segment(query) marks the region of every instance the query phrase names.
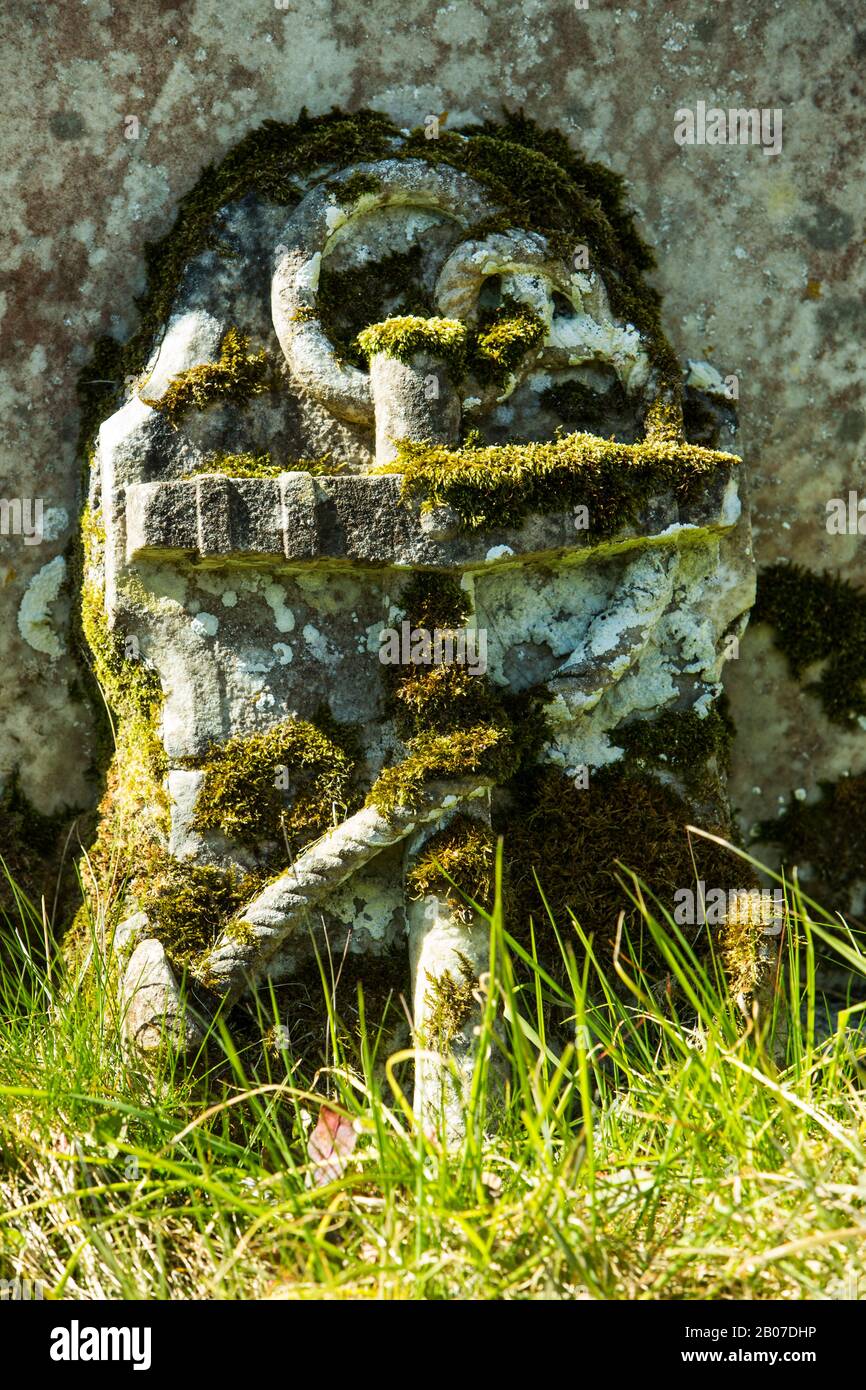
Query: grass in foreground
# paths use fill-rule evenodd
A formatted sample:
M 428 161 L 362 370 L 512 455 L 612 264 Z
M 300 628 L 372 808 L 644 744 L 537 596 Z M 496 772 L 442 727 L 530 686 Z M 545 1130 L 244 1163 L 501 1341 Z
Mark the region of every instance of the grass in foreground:
M 43 938 L 42 923 L 23 898 L 6 932 L 13 958 L 0 978 L 0 1278 L 41 1280 L 48 1298 L 557 1298 L 668 1299 L 856 1297 L 866 1244 L 866 1047 L 859 1029 L 864 1003 L 843 1010 L 828 1031 L 816 985 L 815 945 L 821 942 L 852 970 L 852 996 L 866 997 L 866 959 L 840 926 L 789 884 L 790 932 L 779 982 L 779 1010 L 789 1018 L 787 1057 L 777 1066 L 754 1025 L 744 1028 L 718 979 L 699 967 L 679 929 L 631 883 L 648 927 L 666 949 L 672 988 L 660 1003 L 640 975 L 604 975 L 575 922 L 559 924 L 566 989 L 510 937 L 498 897 L 491 916 L 491 975 L 486 989 L 482 1049 L 496 1065 L 481 1069 L 462 1148 L 450 1153 L 411 1123 L 407 1054 L 387 1057 L 387 1030 L 358 1003 L 359 1022 L 344 1025 L 333 1010 L 333 968 L 323 963 L 321 1016 L 328 1019 L 328 1062 L 310 1074 L 277 1032 L 275 1049 L 241 1048 L 218 1029 L 214 1065 L 195 1079 L 169 1067 L 158 1077 L 133 1069 L 123 1055 L 111 993 L 99 987 L 99 952 L 91 960 L 94 988 L 38 964 L 26 942 Z M 323 1101 L 353 1124 L 358 1139 L 334 1180 L 315 1186 L 307 1144 Z M 496 1066 L 509 1078 L 509 1106 L 495 1133 L 485 1124 Z M 282 1023 L 275 996 L 262 1027 Z M 688 1018 L 678 1019 L 670 997 L 687 1000 Z M 567 1021 L 552 1041 L 551 1009 Z

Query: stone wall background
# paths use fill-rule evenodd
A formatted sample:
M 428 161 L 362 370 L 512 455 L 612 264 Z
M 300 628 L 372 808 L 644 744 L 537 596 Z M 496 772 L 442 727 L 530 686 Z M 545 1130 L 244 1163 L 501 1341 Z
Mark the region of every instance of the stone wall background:
M 866 539 L 826 534 L 825 501 L 860 485 L 864 470 L 864 73 L 866 69 L 866 3 L 649 0 L 627 7 L 591 0 L 586 10 L 564 0 L 286 0 L 282 9 L 271 0 L 141 0 L 133 6 L 98 0 L 52 0 L 9 7 L 0 22 L 4 98 L 0 497 L 43 497 L 47 532 L 40 546 L 0 536 L 0 789 L 17 770 L 22 789 L 43 812 L 92 803 L 92 726 L 67 641 L 70 596 L 61 589 L 25 642 L 18 617 L 42 613 L 71 533 L 79 507 L 75 379 L 101 332 L 125 337 L 136 323 L 133 296 L 144 287 L 142 244 L 170 229 L 179 197 L 250 128 L 269 116 L 292 122 L 301 109 L 378 107 L 406 126 L 447 110 L 451 125 L 519 105 L 625 175 L 642 230 L 657 252 L 666 328 L 681 356 L 706 357 L 740 377 L 741 446 L 750 468 L 756 553 L 763 566 L 783 556 L 866 580 Z M 750 629 L 727 679 L 738 727 L 732 795 L 746 823 L 774 813 L 792 790 L 866 766 L 866 733 L 842 734 L 790 679 L 765 627 Z M 673 112 L 700 99 L 709 105 L 783 108 L 783 153 L 770 158 L 758 147 L 677 147 Z M 140 122 L 139 139 L 124 138 L 130 115 Z

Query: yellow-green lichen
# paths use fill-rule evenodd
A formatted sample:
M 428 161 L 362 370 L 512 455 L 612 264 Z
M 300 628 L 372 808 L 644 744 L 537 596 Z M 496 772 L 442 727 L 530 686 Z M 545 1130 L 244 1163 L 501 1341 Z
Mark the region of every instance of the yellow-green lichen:
M 244 405 L 253 397 L 276 390 L 280 383 L 279 371 L 266 349 L 250 352 L 248 337 L 234 328 L 229 328 L 223 336 L 218 361 L 191 368 L 172 379 L 164 394 L 158 400 L 141 397 L 145 402 L 164 413 L 175 427 L 190 410 L 203 410 L 214 404 Z
M 578 503 L 588 507 L 590 535 L 605 536 L 637 521 L 642 506 L 654 495 L 671 491 L 680 502 L 696 501 L 718 470 L 739 465 L 737 456 L 687 444 L 647 440 L 630 446 L 581 432 L 548 441 L 528 444 L 480 445 L 470 443 L 459 449 L 401 440 L 395 460 L 380 471 L 402 473 L 406 495 L 420 495 L 430 504 L 448 503 L 468 528 L 519 525 L 529 513 L 557 511 Z

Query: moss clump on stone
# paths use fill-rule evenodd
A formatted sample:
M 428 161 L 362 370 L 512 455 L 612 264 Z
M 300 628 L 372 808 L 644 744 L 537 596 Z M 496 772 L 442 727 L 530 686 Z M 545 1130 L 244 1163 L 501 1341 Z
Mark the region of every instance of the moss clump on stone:
M 437 664 L 388 667 L 389 708 L 407 751 L 404 760 L 382 770 L 366 799 L 386 815 L 398 805 L 411 808 L 418 803 L 420 789 L 429 780 L 477 776 L 480 781 L 500 782 L 514 775 L 519 765 L 538 750 L 545 734 L 540 699 L 530 693 L 514 694 L 500 692 L 483 674 L 474 675 L 458 663 Z M 400 602 L 414 626 L 430 631 L 456 629 L 470 616 L 469 597 L 452 577 L 419 573 L 409 582 Z
M 356 341 L 362 357 L 368 362 L 374 355 L 381 354 L 409 363 L 418 353 L 443 359 L 449 366 L 457 379 L 462 376 L 465 370 L 468 336 L 466 326 L 458 320 L 439 317 L 398 316 L 370 325 L 359 333 Z
M 470 899 L 486 910 L 492 907 L 493 881 L 496 839 L 487 826 L 467 814 L 458 814 L 445 829 L 433 835 L 425 844 L 406 877 L 412 897 L 422 898 L 435 890 L 443 892 L 453 910 L 469 924 L 473 918 L 473 909 L 466 900 Z
M 721 956 L 731 995 L 740 1005 L 744 1012 L 748 1013 L 748 1003 L 760 981 L 762 969 L 762 960 L 756 948 L 757 938 L 770 932 L 776 935 L 783 923 L 778 923 L 779 913 L 772 894 L 753 888 L 742 889 L 729 897 L 729 906 L 721 928 Z
M 634 324 L 644 336 L 659 372 L 674 390 L 679 390 L 679 365 L 661 327 L 659 294 L 643 280 L 643 273 L 654 265 L 652 253 L 637 233 L 632 214 L 626 209 L 623 179 L 603 166 L 583 160 L 557 132 L 544 130 L 521 113 L 511 113 L 500 122 L 491 121 L 456 132 L 441 132 L 437 141 L 427 141 L 423 130 L 414 131 L 401 155 L 452 164 L 482 182 L 513 225 L 541 232 L 567 258 L 578 244 L 589 246 L 592 267 L 605 277 L 612 310 L 621 320 Z
M 726 699 L 723 695 L 703 717 L 695 710 L 668 710 L 651 719 L 641 719 L 619 727 L 612 736 L 613 740 L 626 751 L 633 766 L 664 768 L 678 774 L 691 784 L 704 778 L 709 763 L 715 775 L 727 773 L 734 730 Z
M 392 316 L 427 318 L 434 310 L 433 300 L 422 284 L 422 249 L 416 245 L 403 252 L 394 252 L 377 260 L 342 271 L 331 269 L 326 261 L 321 271 L 317 294 L 318 314 L 324 331 L 335 350 L 338 359 L 361 368 L 367 360 L 358 342 L 358 335 L 370 326 Z M 314 317 L 316 311 L 310 309 L 310 316 Z
M 263 733 L 236 736 L 215 747 L 201 760 L 186 759 L 187 765 L 202 769 L 205 777 L 194 808 L 193 827 L 200 831 L 218 831 L 241 844 L 257 846 L 269 840 L 282 847 L 286 841 L 293 851 L 324 832 L 343 817 L 356 801 L 352 788 L 357 751 L 351 731 L 322 716 L 315 722 L 290 718 Z
M 415 626 L 431 631 L 436 628 L 451 629 L 459 627 L 466 622 L 472 611 L 470 596 L 454 576 L 443 573 L 417 571 L 407 583 L 400 596 L 401 607 Z
M 386 816 L 398 806 L 411 810 L 420 803 L 420 794 L 424 784 L 434 780 L 477 776 L 480 782 L 495 781 L 512 770 L 512 750 L 511 731 L 505 723 L 500 728 L 487 723 L 473 727 L 457 729 L 445 734 L 427 733 L 419 734 L 409 740 L 407 756 L 395 765 L 382 770 L 367 797 L 368 804 L 372 804 Z
M 754 887 L 753 875 L 737 858 L 711 842 L 687 836 L 685 827 L 692 822 L 694 811 L 674 787 L 635 767 L 615 765 L 591 771 L 588 787 L 578 790 L 558 768 L 538 768 L 510 787 L 511 799 L 494 815 L 494 828 L 504 835 L 508 870 L 508 921 L 517 939 L 530 944 L 529 919 L 533 917 L 541 940 L 549 929 L 545 899 L 555 922 L 561 927 L 571 911 L 585 932 L 593 936 L 600 960 L 610 962 L 615 945 L 619 913 L 624 912 L 633 952 L 659 973 L 666 970 L 627 891 L 630 869 L 671 913 L 676 890 L 692 887 L 698 877 L 711 887 Z M 714 822 L 704 828 L 722 836 L 728 826 Z M 533 869 L 537 872 L 541 891 L 536 884 Z
M 366 327 L 357 335 L 356 346 L 365 362 L 380 353 L 408 363 L 419 353 L 441 359 L 448 365 L 453 380 L 458 383 L 470 371 L 478 381 L 504 385 L 526 354 L 543 341 L 545 330 L 541 319 L 525 305 L 503 305 L 485 318 L 479 327 L 472 329 L 456 319 L 412 316 L 393 317 Z
M 547 388 L 541 392 L 539 399 L 542 406 L 558 415 L 562 420 L 568 422 L 577 421 L 589 427 L 606 425 L 612 417 L 628 408 L 631 400 L 619 381 L 614 382 L 605 391 L 598 391 L 581 381 L 570 379 Z
M 458 954 L 458 963 L 462 977 L 458 979 L 448 970 L 437 976 L 427 975 L 428 987 L 425 1003 L 428 1010 L 425 1044 L 442 1053 L 447 1049 L 471 1015 L 478 983 L 470 962 L 465 955 Z
M 116 738 L 126 746 L 135 745 L 140 751 L 155 783 L 159 783 L 166 770 L 165 754 L 155 727 L 164 700 L 158 673 L 137 650 L 137 646 L 119 631 L 111 628 L 105 611 L 103 589 L 93 578 L 102 563 L 105 535 L 99 513 L 86 508 L 82 516 L 81 537 L 83 564 L 80 616 L 81 629 L 88 646 L 93 674 L 101 689 L 107 704 L 121 719 Z
M 223 336 L 218 361 L 191 368 L 175 377 L 159 400 L 141 398 L 148 404 L 164 413 L 175 427 L 190 410 L 203 410 L 214 404 L 244 405 L 253 397 L 273 391 L 280 385 L 280 375 L 267 350 L 249 351 L 249 337 L 230 327 Z
M 799 565 L 779 563 L 762 570 L 759 576 L 756 602 L 752 612 L 752 623 L 766 621 L 774 627 L 774 643 L 785 656 L 793 676 L 801 683 L 808 667 L 819 662 L 826 663 L 817 678 L 803 687 L 818 698 L 828 718 L 839 725 L 850 725 L 866 712 L 866 593 L 832 572 L 811 572 Z
M 281 463 L 275 462 L 268 451 L 255 455 L 248 453 L 212 453 L 207 456 L 201 466 L 191 471 L 186 477 L 217 473 L 225 476 L 241 478 L 273 478 L 290 471 L 302 471 L 316 474 L 340 471 L 339 466 L 331 466 L 330 455 L 325 454 L 315 459 L 302 458 Z
M 381 181 L 374 175 L 364 170 L 356 170 L 346 179 L 342 181 L 329 181 L 326 186 L 335 195 L 342 206 L 356 202 L 364 196 L 376 194 L 382 186 Z
M 140 316 L 139 327 L 125 344 L 106 336 L 97 341 L 92 360 L 79 375 L 78 392 L 81 415 L 80 443 L 82 455 L 113 402 L 120 402 L 125 380 L 142 372 L 160 330 L 168 318 L 188 262 L 213 246 L 216 220 L 221 209 L 251 193 L 279 204 L 295 204 L 303 194 L 302 179 L 318 169 L 336 169 L 357 160 L 374 160 L 390 154 L 400 132 L 385 114 L 363 110 L 348 114 L 338 110 L 312 117 L 303 108 L 295 124 L 269 120 L 247 134 L 218 165 L 206 165 L 193 188 L 180 201 L 174 225 L 165 236 L 145 247 L 146 290 L 136 301 Z
M 820 782 L 820 799 L 809 802 L 792 799 L 780 817 L 759 823 L 758 837 L 781 847 L 783 864 L 788 867 L 809 864 L 823 891 L 832 893 L 837 902 L 847 896 L 845 891 L 866 880 L 866 771 L 831 782 Z
M 634 324 L 647 338 L 654 361 L 668 380 L 677 388 L 680 368 L 661 328 L 658 293 L 642 277 L 654 264 L 654 257 L 635 229 L 633 214 L 626 208 L 624 179 L 598 163 L 584 160 L 557 131 L 544 130 L 520 112 L 429 141 L 420 129 L 402 146 L 400 129 L 384 114 L 367 110 L 347 114 L 336 109 L 312 118 L 304 108 L 295 124 L 268 120 L 244 137 L 218 165 L 206 166 L 194 187 L 181 199 L 175 224 L 165 236 L 145 248 L 147 289 L 138 300 L 140 326 L 125 344 L 106 336 L 97 342 L 91 362 L 81 372 L 78 383 L 81 455 L 112 404 L 122 401 L 124 381 L 141 373 L 160 330 L 168 318 L 188 262 L 220 243 L 216 224 L 220 210 L 250 194 L 285 205 L 296 203 L 304 193 L 304 181 L 320 169 L 324 178 L 354 162 L 370 162 L 384 157 L 425 159 L 428 163 L 447 162 L 482 181 L 502 210 L 482 228 L 472 228 L 471 236 L 522 225 L 546 234 L 568 255 L 577 241 L 587 245 L 606 280 L 612 308 L 619 317 Z M 335 285 L 334 302 L 342 302 L 355 271 Z M 374 318 L 367 305 L 347 341 Z M 404 304 L 404 313 L 431 313 L 432 304 Z M 323 273 L 319 307 L 324 311 L 329 284 Z
M 507 300 L 484 318 L 473 334 L 469 349 L 471 370 L 480 382 L 490 381 L 503 387 L 526 355 L 543 342 L 546 330 L 542 319 L 526 305 Z
M 275 477 L 284 471 L 282 465 L 274 462 L 269 452 L 266 451 L 258 454 L 244 453 L 213 453 L 208 455 L 200 466 L 185 476 L 195 476 L 216 473 L 226 476 L 246 478 Z
M 261 874 L 244 876 L 231 870 L 224 870 L 214 866 L 189 864 L 181 865 L 165 855 L 165 862 L 142 896 L 142 906 L 148 917 L 148 932 L 162 943 L 173 966 L 181 968 L 190 966 L 215 943 L 226 923 L 230 923 L 241 907 L 253 897 L 263 881 Z
M 430 504 L 448 503 L 459 514 L 464 524 L 471 529 L 518 525 L 532 512 L 560 511 L 571 505 L 584 504 L 589 512 L 588 534 L 605 537 L 638 520 L 641 508 L 654 495 L 671 491 L 682 504 L 698 499 L 717 469 L 740 464 L 738 457 L 688 444 L 650 441 L 629 445 L 577 432 L 551 441 L 527 444 L 484 445 L 468 444 L 458 449 L 409 441 L 399 442 L 395 461 L 381 470 L 403 474 L 406 495 L 420 495 Z

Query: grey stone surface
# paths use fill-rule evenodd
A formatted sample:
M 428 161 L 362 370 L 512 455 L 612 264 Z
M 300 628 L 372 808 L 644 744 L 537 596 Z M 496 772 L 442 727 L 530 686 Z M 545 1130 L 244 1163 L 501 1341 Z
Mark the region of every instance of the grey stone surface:
M 736 465 L 722 463 L 701 496 L 688 504 L 666 493 L 648 501 L 635 525 L 625 527 L 605 542 L 590 539 L 587 532 L 576 528 L 574 510 L 532 516 L 519 528 L 471 531 L 440 513 L 438 530 L 418 503 L 403 499 L 401 476 L 313 478 L 306 473 L 285 473 L 278 479 L 242 479 L 210 476 L 188 481 L 130 484 L 126 491 L 126 562 L 169 560 L 206 565 L 287 564 L 287 568 L 306 564 L 463 570 L 528 560 L 552 560 L 595 550 L 613 554 L 642 540 L 658 545 L 675 544 L 690 533 L 730 531 L 741 518 Z
M 859 484 L 864 430 L 861 307 L 864 273 L 858 235 L 863 175 L 862 143 L 853 136 L 863 103 L 864 18 L 846 6 L 708 6 L 689 0 L 650 0 L 635 8 L 594 0 L 582 11 L 569 0 L 410 0 L 396 10 L 391 0 L 295 0 L 284 11 L 260 0 L 239 0 L 229 8 L 204 0 L 177 8 L 150 1 L 122 9 L 102 0 L 79 6 L 50 1 L 5 11 L 2 24 L 6 160 L 10 171 L 3 308 L 3 496 L 40 496 L 54 523 L 42 544 L 28 549 L 15 536 L 0 539 L 1 782 L 17 771 L 24 789 L 43 810 L 90 802 L 97 790 L 87 781 L 91 731 L 68 635 L 69 601 L 62 591 L 43 614 L 57 641 L 33 646 L 17 618 L 30 586 L 67 545 L 78 507 L 74 380 L 98 333 L 127 334 L 135 324 L 134 296 L 142 287 L 142 243 L 165 232 L 195 175 L 264 117 L 294 120 L 301 105 L 384 108 L 407 125 L 447 110 L 449 124 L 497 115 L 501 105 L 520 106 L 625 174 L 645 232 L 657 249 L 666 325 L 681 355 L 724 362 L 741 375 L 742 448 L 751 466 L 756 548 L 762 564 L 783 556 L 864 579 L 862 537 L 826 534 L 824 502 Z M 734 793 L 746 821 L 775 812 L 779 795 L 864 764 L 862 732 L 840 733 L 790 679 L 765 629 L 753 628 L 726 676 L 738 725 Z M 772 105 L 784 108 L 784 149 L 776 159 L 755 148 L 679 148 L 672 139 L 674 111 L 700 98 L 726 106 Z M 139 122 L 138 138 L 126 139 L 130 116 Z M 339 432 L 327 427 L 316 453 Z
M 513 691 L 546 687 L 551 727 L 539 759 L 573 773 L 622 758 L 617 732 L 623 722 L 675 708 L 707 715 L 718 694 L 728 635 L 741 632 L 755 590 L 749 521 L 742 505 L 743 470 L 731 452 L 720 454 L 696 502 L 661 492 L 644 503 L 636 522 L 602 539 L 576 509 L 528 517 L 521 526 L 485 532 L 466 527 L 446 506 L 428 510 L 404 495 L 401 476 L 365 471 L 370 458 L 341 457 L 331 477 L 299 469 L 256 479 L 210 471 L 201 423 L 155 424 L 159 401 L 136 390 L 133 398 L 100 426 L 89 491 L 105 527 L 104 554 L 92 556 L 86 582 L 103 595 L 107 622 L 157 674 L 164 697 L 158 729 L 168 764 L 169 852 L 183 862 L 244 870 L 271 866 L 270 849 L 201 834 L 195 820 L 200 779 L 189 762 L 232 736 L 271 730 L 289 715 L 315 719 L 321 706 L 354 725 L 369 780 L 405 751 L 381 676 L 382 638 L 410 626 L 399 604 L 408 573 L 445 571 L 458 575 L 470 601 L 473 635 L 484 643 L 483 675 Z M 519 232 L 472 241 L 463 260 L 439 234 L 431 212 L 485 207 L 471 180 L 421 174 L 412 161 L 386 172 L 387 208 L 356 203 L 348 220 L 328 185 L 303 200 L 274 255 L 272 304 L 287 365 L 276 393 L 287 413 L 306 395 L 323 416 L 353 415 L 334 383 L 337 359 L 302 333 L 316 321 L 294 318 L 299 303 L 315 313 L 315 299 L 298 299 L 343 229 L 357 251 L 386 256 L 408 233 L 434 234 L 423 264 L 467 323 L 477 311 L 481 268 L 537 310 L 546 330 L 498 393 L 474 394 L 472 379 L 431 404 L 422 393 L 435 360 L 419 354 L 409 365 L 374 355 L 368 383 L 377 461 L 389 456 L 394 439 L 456 441 L 463 409 L 489 430 L 491 418 L 546 438 L 541 386 L 564 371 L 607 369 L 645 409 L 658 387 L 649 369 L 648 345 L 631 325 L 614 317 L 598 272 L 575 273 L 552 257 L 542 240 Z M 447 976 L 481 978 L 487 934 L 482 924 L 467 927 L 445 894 L 419 907 L 405 876 L 428 834 L 465 804 L 489 818 L 491 780 L 478 774 L 417 787 L 418 805 L 386 811 L 372 804 L 336 823 L 253 896 L 194 967 L 199 980 L 230 1003 L 264 980 L 290 979 L 322 939 L 360 953 L 386 951 L 408 935 L 417 1039 L 433 1055 L 416 1069 L 416 1109 L 424 1124 L 441 1115 L 449 1139 L 458 1135 L 474 1067 L 478 999 L 454 1035 L 437 1043 L 431 990 Z M 194 365 L 215 324 L 235 324 L 239 300 L 263 304 L 267 262 L 249 226 L 226 275 L 210 262 L 185 278 L 151 367 L 156 370 L 168 344 L 172 363 Z M 168 1041 L 187 1051 L 199 1040 L 161 946 L 149 939 L 138 944 L 123 977 L 128 1036 L 145 1055 Z M 215 407 L 209 440 L 220 454 L 256 451 L 228 410 Z M 707 364 L 691 363 L 688 378 L 712 401 L 721 384 Z M 717 407 L 718 440 L 734 449 L 735 417 Z M 555 294 L 571 301 L 565 329 L 554 320 Z M 251 431 L 274 426 L 252 410 L 239 415 Z M 297 271 L 293 255 L 311 246 L 313 267 Z M 598 428 L 599 438 L 616 437 L 614 418 Z M 196 326 L 203 296 L 211 306 L 207 321 Z
M 129 1043 L 138 1053 L 151 1057 L 165 1049 L 191 1055 L 202 1045 L 203 1033 L 182 996 L 180 988 L 160 943 L 151 937 L 137 944 L 124 971 L 121 992 L 124 1031 Z

